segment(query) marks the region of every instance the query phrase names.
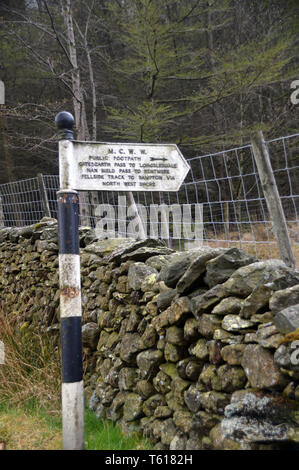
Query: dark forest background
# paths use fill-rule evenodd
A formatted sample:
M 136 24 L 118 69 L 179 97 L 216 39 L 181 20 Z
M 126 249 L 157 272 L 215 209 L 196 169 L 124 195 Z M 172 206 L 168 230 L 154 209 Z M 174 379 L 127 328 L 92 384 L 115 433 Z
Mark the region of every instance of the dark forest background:
M 139 142 L 176 142 L 186 158 L 248 143 L 252 132 L 261 128 L 268 139 L 299 132 L 298 105 L 291 104 L 291 82 L 299 78 L 299 0 L 29 0 L 0 0 L 0 78 L 6 85 L 6 104 L 0 108 L 0 183 L 34 176 L 38 173 L 58 174 L 57 139 L 54 118 L 59 111 L 68 110 L 74 114 L 76 121 L 76 137 L 80 140 Z

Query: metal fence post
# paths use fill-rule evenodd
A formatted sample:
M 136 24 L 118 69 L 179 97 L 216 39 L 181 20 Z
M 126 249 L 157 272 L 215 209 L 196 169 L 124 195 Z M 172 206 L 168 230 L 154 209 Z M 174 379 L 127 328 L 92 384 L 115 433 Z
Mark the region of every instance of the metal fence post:
M 262 131 L 259 131 L 252 136 L 252 148 L 258 171 L 262 187 L 266 201 L 272 223 L 272 228 L 277 242 L 280 255 L 285 264 L 290 267 L 296 267 L 296 261 L 292 250 L 290 238 L 288 232 L 286 221 L 279 193 L 277 187 L 273 171 L 267 146 L 264 140 Z
M 59 145 L 60 190 L 57 192 L 58 202 L 59 264 L 60 306 L 61 329 L 62 367 L 62 411 L 63 433 L 63 450 L 84 450 L 84 400 L 82 359 L 81 304 L 79 233 L 78 231 L 79 221 L 79 200 L 77 191 L 71 188 L 70 174 L 72 162 L 72 147 L 74 118 L 70 113 L 62 112 L 56 116 L 55 121 L 62 135 Z

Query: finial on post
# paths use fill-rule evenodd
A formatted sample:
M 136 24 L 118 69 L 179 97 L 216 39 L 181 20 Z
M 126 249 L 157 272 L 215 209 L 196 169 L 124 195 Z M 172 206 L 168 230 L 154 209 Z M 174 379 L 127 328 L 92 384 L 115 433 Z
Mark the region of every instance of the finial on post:
M 66 111 L 61 111 L 63 112 L 58 113 L 55 118 L 55 122 L 60 133 L 60 139 L 63 140 L 73 140 L 74 138 L 73 128 L 75 124 L 75 122 L 74 118 L 72 114 Z

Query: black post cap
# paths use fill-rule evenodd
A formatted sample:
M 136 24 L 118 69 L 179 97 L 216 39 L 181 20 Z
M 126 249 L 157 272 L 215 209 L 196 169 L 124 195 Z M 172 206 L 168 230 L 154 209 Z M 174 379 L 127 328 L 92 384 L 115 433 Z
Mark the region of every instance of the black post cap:
M 63 112 L 58 113 L 55 118 L 55 122 L 59 131 L 60 131 L 61 139 L 69 140 L 73 140 L 74 136 L 73 132 L 73 128 L 75 124 L 75 122 L 74 118 L 72 114 L 66 111 L 61 111 Z

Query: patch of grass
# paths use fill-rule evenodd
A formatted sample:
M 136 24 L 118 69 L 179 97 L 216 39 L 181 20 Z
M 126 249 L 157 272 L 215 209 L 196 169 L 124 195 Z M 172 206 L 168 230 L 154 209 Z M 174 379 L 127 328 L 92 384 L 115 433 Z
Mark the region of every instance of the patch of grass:
M 0 442 L 5 442 L 6 450 L 57 450 L 62 449 L 62 430 L 61 417 L 49 414 L 46 409 L 40 406 L 38 402 L 32 400 L 22 407 L 11 406 L 3 401 L 0 406 Z M 124 435 L 120 427 L 115 425 L 109 421 L 100 421 L 91 410 L 85 410 L 85 450 L 143 450 L 150 449 L 150 443 L 142 438 L 138 435 Z
M 22 406 L 27 403 L 30 408 L 30 402 L 38 400 L 41 406 L 45 406 L 50 413 L 59 414 L 60 410 L 60 389 L 61 377 L 60 354 L 56 339 L 46 334 L 40 332 L 37 326 L 30 325 L 26 322 L 21 313 L 9 312 L 4 308 L 0 310 L 0 340 L 5 344 L 5 362 L 0 368 L 0 405 L 2 401 L 15 406 Z
M 152 448 L 150 442 L 136 434 L 124 435 L 120 427 L 115 425 L 109 421 L 99 421 L 94 413 L 90 410 L 85 410 L 85 440 L 86 450 L 148 450 Z
M 4 442 L 6 450 L 58 450 L 62 448 L 61 425 L 61 419 L 48 413 L 39 404 L 30 401 L 24 407 L 7 405 L 2 401 L 0 409 L 0 442 Z
M 25 320 L 21 313 L 9 312 L 4 309 L 0 309 L 0 338 L 5 346 L 5 363 L 0 366 L 0 443 L 5 442 L 7 449 L 22 450 L 54 450 L 62 448 L 61 391 L 61 370 L 60 353 L 56 338 L 40 332 L 38 326 L 30 326 Z M 85 411 L 85 430 L 86 450 L 114 450 L 149 449 L 150 445 L 142 438 L 134 434 L 124 435 L 119 427 L 108 421 L 100 421 L 90 409 Z

